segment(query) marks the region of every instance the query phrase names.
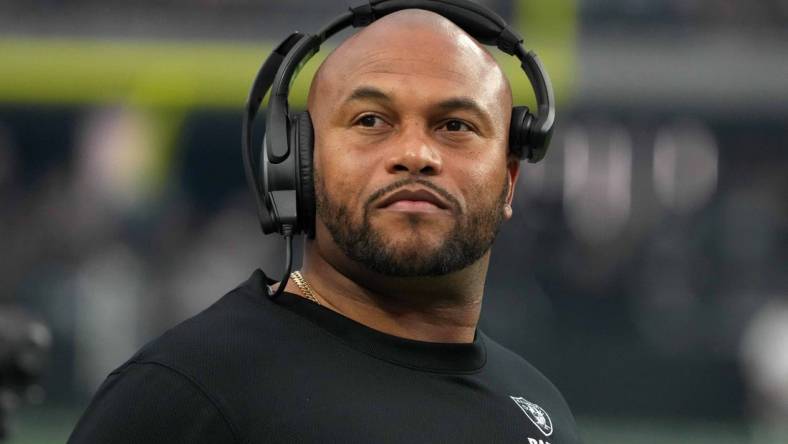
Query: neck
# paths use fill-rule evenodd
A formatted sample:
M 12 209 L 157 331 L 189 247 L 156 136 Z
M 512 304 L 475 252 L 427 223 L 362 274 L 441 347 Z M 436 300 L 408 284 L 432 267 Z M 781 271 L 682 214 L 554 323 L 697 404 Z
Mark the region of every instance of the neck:
M 321 304 L 347 317 L 376 330 L 396 336 L 420 341 L 437 342 L 467 343 L 473 341 L 480 313 L 485 277 L 489 260 L 489 252 L 474 264 L 460 271 L 443 276 L 434 277 L 401 278 L 381 275 L 343 257 L 329 259 L 321 255 L 311 240 L 305 242 L 304 262 L 302 272 L 306 280 L 316 293 Z M 292 280 L 288 285 L 290 292 L 302 293 Z

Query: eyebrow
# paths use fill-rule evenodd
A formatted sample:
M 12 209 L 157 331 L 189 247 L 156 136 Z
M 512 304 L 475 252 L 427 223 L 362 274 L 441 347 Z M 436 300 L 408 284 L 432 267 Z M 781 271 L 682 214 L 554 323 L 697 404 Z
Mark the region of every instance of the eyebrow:
M 484 124 L 491 125 L 491 118 L 488 112 L 487 112 L 474 100 L 468 97 L 458 97 L 445 100 L 436 105 L 443 111 L 446 112 L 461 110 L 470 112 L 476 115 L 486 123 Z
M 368 86 L 362 86 L 355 89 L 348 97 L 344 102 L 358 101 L 367 100 L 372 100 L 388 102 L 392 102 L 393 100 L 386 93 L 381 90 L 374 87 Z

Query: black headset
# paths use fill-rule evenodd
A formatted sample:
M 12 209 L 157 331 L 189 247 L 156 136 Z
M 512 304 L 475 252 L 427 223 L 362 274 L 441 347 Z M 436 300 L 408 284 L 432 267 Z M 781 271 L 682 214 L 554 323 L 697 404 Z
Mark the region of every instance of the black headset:
M 405 9 L 421 9 L 436 13 L 450 20 L 482 44 L 497 46 L 501 51 L 517 57 L 535 92 L 538 114 L 534 115 L 526 106 L 513 106 L 509 137 L 509 148 L 511 152 L 534 163 L 543 158 L 549 145 L 555 120 L 554 97 L 550 79 L 535 53 L 524 50 L 522 37 L 498 15 L 487 8 L 467 0 L 370 0 L 357 6 L 351 6 L 348 11 L 331 22 L 315 35 L 294 32 L 278 45 L 264 62 L 257 74 L 246 103 L 242 132 L 242 152 L 246 178 L 255 198 L 262 231 L 266 234 L 277 232 L 285 236 L 288 240 L 286 277 L 290 273 L 292 254 L 292 235 L 302 233 L 314 237 L 315 221 L 315 202 L 312 163 L 314 134 L 309 112 L 291 113 L 288 104 L 288 97 L 292 81 L 300 69 L 319 49 L 321 44 L 338 32 L 348 27 L 363 27 L 386 15 Z M 257 159 L 252 155 L 252 123 L 269 89 L 270 94 L 263 145 Z M 282 292 L 285 285 L 281 285 L 276 293 L 268 295 L 274 297 Z

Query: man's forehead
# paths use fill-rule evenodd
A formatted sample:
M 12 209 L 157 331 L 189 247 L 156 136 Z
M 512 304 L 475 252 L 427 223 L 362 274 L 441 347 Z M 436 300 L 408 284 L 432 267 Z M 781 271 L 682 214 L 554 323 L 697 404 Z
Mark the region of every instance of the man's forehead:
M 310 102 L 314 99 L 318 89 L 321 97 L 339 100 L 353 91 L 358 84 L 368 83 L 370 78 L 403 82 L 434 79 L 452 83 L 446 87 L 469 89 L 491 87 L 510 97 L 508 83 L 494 58 L 479 44 L 453 23 L 434 13 L 417 10 L 405 10 L 383 18 L 348 39 L 331 54 L 320 68 L 314 82 Z
M 391 93 L 393 89 L 413 89 L 420 90 L 428 87 L 432 84 L 440 84 L 447 89 L 451 89 L 453 94 L 459 93 L 468 94 L 479 88 L 480 82 L 485 82 L 485 77 L 489 76 L 489 70 L 482 69 L 478 66 L 470 66 L 463 70 L 463 64 L 453 63 L 451 57 L 441 60 L 410 53 L 398 53 L 394 51 L 384 50 L 370 53 L 368 57 L 358 63 L 348 63 L 347 68 L 344 72 L 339 72 L 329 80 L 332 89 L 337 92 L 339 97 L 345 97 L 361 85 L 373 84 L 379 88 Z

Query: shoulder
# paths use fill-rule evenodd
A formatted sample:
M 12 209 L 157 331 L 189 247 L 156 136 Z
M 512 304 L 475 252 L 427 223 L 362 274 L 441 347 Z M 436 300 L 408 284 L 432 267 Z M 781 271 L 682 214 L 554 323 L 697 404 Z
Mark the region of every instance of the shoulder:
M 225 295 L 204 311 L 172 328 L 146 345 L 125 363 L 109 375 L 97 392 L 75 430 L 70 443 L 93 442 L 126 442 L 120 438 L 130 426 L 134 431 L 130 442 L 238 442 L 236 430 L 242 430 L 245 416 L 242 407 L 249 396 L 249 387 L 272 387 L 270 375 L 258 373 L 255 369 L 267 368 L 287 350 L 290 335 L 285 332 L 297 329 L 299 320 L 285 308 L 267 301 L 264 295 L 265 276 L 259 269 L 245 282 Z M 148 438 L 139 434 L 151 430 L 170 438 L 174 432 L 161 431 L 167 423 L 178 424 L 189 430 L 203 430 L 205 436 L 217 439 L 187 441 Z M 259 389 L 255 396 L 266 396 L 265 389 Z M 97 440 L 101 435 L 112 439 Z M 211 434 L 218 429 L 221 435 Z
M 168 330 L 164 334 L 148 343 L 127 362 L 130 363 L 156 363 L 190 375 L 212 365 L 226 366 L 250 353 L 263 356 L 272 351 L 272 342 L 263 340 L 276 334 L 293 321 L 292 316 L 285 310 L 265 300 L 263 289 L 265 278 L 264 274 L 258 270 L 245 282 L 225 295 L 204 311 Z
M 561 430 L 563 434 L 568 434 L 566 442 L 580 442 L 578 430 L 574 417 L 568 404 L 559 389 L 540 371 L 523 357 L 515 353 L 482 333 L 488 355 L 487 370 L 492 373 L 512 400 L 519 406 L 523 405 L 534 404 L 548 413 L 554 423 L 556 430 Z
M 68 444 L 103 442 L 124 443 L 146 442 L 151 443 L 187 443 L 238 442 L 235 427 L 217 406 L 214 400 L 197 384 L 177 371 L 162 365 L 128 363 L 109 375 L 95 395 L 88 408 L 81 417 L 69 439 Z
M 526 379 L 531 382 L 537 387 L 551 394 L 562 397 L 559 391 L 551 381 L 540 371 L 533 365 L 523 357 L 509 349 L 483 333 L 482 333 L 488 357 L 488 365 L 506 379 L 512 379 L 515 381 Z
M 256 398 L 275 396 L 282 391 L 281 378 L 289 374 L 292 356 L 314 351 L 312 339 L 315 326 L 291 309 L 290 304 L 300 304 L 301 298 L 283 298 L 275 302 L 268 299 L 265 292 L 266 276 L 258 269 L 247 281 L 225 295 L 204 311 L 174 327 L 145 346 L 129 360 L 126 364 L 155 364 L 175 371 L 199 385 L 216 400 L 217 405 L 234 418 L 247 417 L 243 405 L 247 402 L 257 403 Z M 249 391 L 253 386 L 256 392 Z

